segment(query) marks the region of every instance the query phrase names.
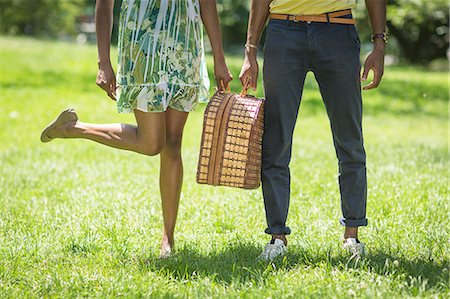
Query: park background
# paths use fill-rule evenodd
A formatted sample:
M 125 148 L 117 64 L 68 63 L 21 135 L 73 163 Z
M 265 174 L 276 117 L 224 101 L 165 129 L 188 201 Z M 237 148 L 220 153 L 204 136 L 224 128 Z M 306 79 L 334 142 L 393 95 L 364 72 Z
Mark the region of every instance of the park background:
M 63 109 L 70 106 L 76 108 L 82 119 L 91 122 L 135 122 L 131 115 L 117 115 L 115 106 L 95 84 L 97 54 L 93 26 L 94 0 L 0 0 L 0 298 L 41 297 L 194 297 L 291 298 L 310 297 L 361 298 L 414 297 L 449 298 L 449 159 L 448 143 L 449 83 L 448 78 L 449 8 L 446 0 L 388 0 L 388 31 L 390 35 L 384 77 L 379 89 L 364 92 L 364 126 L 369 188 L 368 209 L 369 227 L 362 229 L 361 239 L 368 245 L 368 253 L 365 259 L 355 264 L 340 248 L 342 228 L 338 224 L 340 208 L 336 160 L 326 113 L 313 75 L 308 75 L 295 134 L 292 162 L 292 196 L 288 222 L 293 231 L 289 239 L 289 254 L 271 263 L 256 260 L 266 241 L 264 209 L 260 190 L 249 191 L 196 185 L 195 179 L 204 105 L 190 115 L 186 127 L 183 148 L 185 176 L 176 233 L 177 254 L 169 260 L 157 260 L 162 220 L 158 190 L 158 159 L 110 149 L 87 141 L 56 141 L 43 145 L 39 140 L 41 129 Z M 231 89 L 239 91 L 238 75 L 242 62 L 242 45 L 245 40 L 249 0 L 217 0 L 228 64 L 235 78 Z M 370 50 L 368 22 L 363 1 L 359 1 L 355 11 L 362 44 L 362 61 Z M 212 81 L 212 58 L 208 55 L 208 69 Z M 117 18 L 121 1 L 116 1 L 115 13 Z M 261 81 L 256 96 L 263 96 Z M 112 38 L 115 43 L 117 31 L 116 26 Z

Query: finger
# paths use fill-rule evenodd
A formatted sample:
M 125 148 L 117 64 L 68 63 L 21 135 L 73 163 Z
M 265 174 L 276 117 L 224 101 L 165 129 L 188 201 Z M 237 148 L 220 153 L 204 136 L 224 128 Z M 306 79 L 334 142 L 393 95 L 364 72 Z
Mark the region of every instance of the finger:
M 117 90 L 116 82 L 115 78 L 113 78 L 109 86 L 111 92 L 114 96 L 116 93 L 116 88 Z
M 245 97 L 247 94 L 247 92 L 249 88 L 250 81 L 250 77 L 247 76 L 245 79 L 244 83 L 242 85 L 242 89 L 240 95 Z
M 257 75 L 254 77 L 252 77 L 251 85 L 254 92 L 255 91 L 257 90 Z
M 363 81 L 366 81 L 367 79 L 368 74 L 369 76 L 369 70 L 371 69 L 364 67 L 363 73 L 361 77 L 362 82 Z
M 230 84 L 230 83 L 233 79 L 233 78 L 232 74 L 228 73 L 227 82 L 225 83 L 229 84 Z
M 220 91 L 220 85 L 219 81 L 215 76 L 216 81 L 216 85 L 215 89 L 216 91 Z
M 248 75 L 245 79 L 245 81 L 243 85 L 243 88 L 246 92 L 251 86 L 251 77 L 249 76 Z
M 383 74 L 383 67 L 379 68 L 377 67 L 374 71 L 374 80 L 376 84 L 377 88 L 379 86 L 382 80 Z
M 378 83 L 375 81 L 371 81 L 373 82 L 370 82 L 367 86 L 363 87 L 363 90 L 368 90 L 376 88 L 379 86 L 379 81 Z
M 374 88 L 378 87 L 380 80 L 380 74 L 378 70 L 376 69 L 373 70 L 374 74 L 374 77 L 372 82 L 373 88 Z
M 377 80 L 378 73 L 377 72 L 374 68 L 373 70 L 374 74 L 374 78 L 373 79 L 369 84 L 364 87 L 363 86 L 363 90 L 368 90 L 376 88 L 379 84 L 379 80 Z
M 225 87 L 224 82 L 223 80 L 220 80 L 220 85 L 221 89 L 220 90 L 222 91 L 226 91 Z
M 254 79 L 253 77 L 249 77 L 248 80 L 247 84 L 247 88 L 251 88 L 253 87 Z
M 368 90 L 378 87 L 376 86 L 375 85 L 373 81 L 371 82 L 366 86 L 363 87 L 363 90 Z
M 369 90 L 373 88 L 374 88 L 374 82 L 373 79 L 370 83 L 363 87 L 363 90 Z M 365 78 L 363 78 L 363 80 L 367 80 L 367 74 Z
M 112 97 L 110 97 L 114 100 L 116 100 L 116 90 L 115 85 L 111 84 L 110 87 L 110 93 Z
M 370 70 L 370 68 L 365 65 L 364 68 L 363 73 L 361 77 L 362 82 L 363 81 L 366 81 Z
M 115 94 L 116 94 L 117 86 L 116 78 L 114 77 L 112 81 L 112 85 L 114 93 Z
M 248 68 L 243 72 L 241 73 L 240 78 L 243 84 L 246 82 L 247 78 L 252 76 L 251 70 Z
M 106 87 L 106 89 L 105 90 L 109 97 L 112 98 L 114 97 L 113 92 L 113 90 L 110 82 Z
M 239 78 L 241 82 L 242 86 L 244 86 L 247 79 L 247 75 L 248 76 L 246 72 L 244 72 L 240 74 Z
M 241 84 L 243 88 L 245 88 L 247 83 L 247 76 L 244 76 L 240 78 Z
M 108 97 L 112 99 L 112 100 L 116 100 L 115 99 L 114 95 L 110 92 L 107 92 Z
M 366 90 L 368 89 L 372 89 L 378 87 L 381 80 L 382 72 L 379 68 L 375 67 L 372 68 L 373 74 L 373 79 L 367 87 L 366 85 Z

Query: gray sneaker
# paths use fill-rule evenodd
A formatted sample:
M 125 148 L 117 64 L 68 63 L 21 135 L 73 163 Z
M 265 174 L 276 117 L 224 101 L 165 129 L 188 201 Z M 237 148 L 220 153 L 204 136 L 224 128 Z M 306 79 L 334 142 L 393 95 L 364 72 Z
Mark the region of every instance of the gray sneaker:
M 351 258 L 355 258 L 359 259 L 360 258 L 365 254 L 365 245 L 357 239 L 355 238 L 346 238 L 343 243 L 343 249 L 350 253 L 352 255 Z
M 264 251 L 263 251 L 259 257 L 260 259 L 267 260 L 272 260 L 277 257 L 279 256 L 283 256 L 287 251 L 287 247 L 282 240 L 278 239 L 272 239 L 265 247 Z

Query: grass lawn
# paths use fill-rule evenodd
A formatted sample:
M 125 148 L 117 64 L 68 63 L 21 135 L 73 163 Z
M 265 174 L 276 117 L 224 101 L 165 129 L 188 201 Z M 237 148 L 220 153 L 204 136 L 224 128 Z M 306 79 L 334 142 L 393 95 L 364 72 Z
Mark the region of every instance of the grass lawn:
M 367 245 L 368 253 L 365 259 L 355 265 L 340 248 L 342 228 L 339 224 L 340 204 L 337 182 L 337 163 L 325 110 L 313 76 L 308 76 L 295 135 L 292 163 L 292 196 L 288 224 L 293 232 L 289 239 L 289 254 L 271 263 L 256 260 L 268 238 L 264 233 L 265 217 L 261 190 L 248 191 L 197 185 L 195 178 L 201 132 L 203 105 L 189 116 L 183 146 L 185 177 L 176 234 L 177 251 L 173 259 L 157 260 L 162 221 L 158 188 L 159 159 L 111 149 L 88 141 L 58 140 L 44 145 L 39 142 L 40 130 L 63 109 L 69 106 L 76 108 L 82 120 L 90 122 L 134 122 L 132 115 L 117 115 L 115 106 L 95 84 L 96 66 L 96 47 L 0 36 L 0 298 L 35 297 L 157 297 L 176 298 L 230 297 L 253 298 L 349 297 L 368 298 L 420 297 L 449 298 L 449 224 L 448 79 L 446 72 L 432 72 L 412 67 L 390 67 L 386 69 L 383 83 L 377 90 L 364 92 L 364 121 L 365 143 L 368 156 L 368 227 L 361 230 L 361 238 Z M 237 79 L 242 57 L 230 57 L 228 63 Z M 232 90 L 239 91 L 239 82 L 235 79 Z

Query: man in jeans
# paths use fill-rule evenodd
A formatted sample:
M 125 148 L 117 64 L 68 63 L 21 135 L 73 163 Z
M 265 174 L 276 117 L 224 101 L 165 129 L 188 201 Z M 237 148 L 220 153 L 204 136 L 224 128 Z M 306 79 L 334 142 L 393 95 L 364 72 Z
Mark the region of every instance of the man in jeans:
M 312 71 L 318 83 L 329 118 L 336 152 L 339 162 L 339 182 L 343 217 L 339 222 L 345 226 L 343 247 L 357 257 L 364 253 L 364 244 L 358 241 L 358 226 L 367 226 L 366 211 L 367 185 L 366 180 L 366 157 L 363 144 L 362 119 L 361 80 L 366 80 L 369 70 L 373 71 L 374 79 L 363 90 L 377 88 L 383 73 L 385 44 L 388 40 L 385 32 L 386 10 L 386 0 L 365 0 L 372 27 L 373 50 L 367 58 L 361 76 L 360 53 L 360 43 L 351 12 L 356 5 L 356 0 L 252 0 L 245 52 L 245 58 L 240 77 L 243 87 L 256 89 L 258 72 L 257 55 L 257 48 L 261 34 L 267 20 L 269 20 L 266 36 L 263 76 L 266 100 L 265 105 L 265 129 L 263 141 L 262 176 L 262 185 L 268 228 L 264 231 L 273 237 L 260 256 L 265 259 L 272 259 L 285 253 L 287 249 L 286 235 L 290 234 L 290 229 L 286 226 L 290 197 L 290 177 L 289 164 L 291 156 L 292 137 L 299 107 L 305 78 L 308 71 Z

